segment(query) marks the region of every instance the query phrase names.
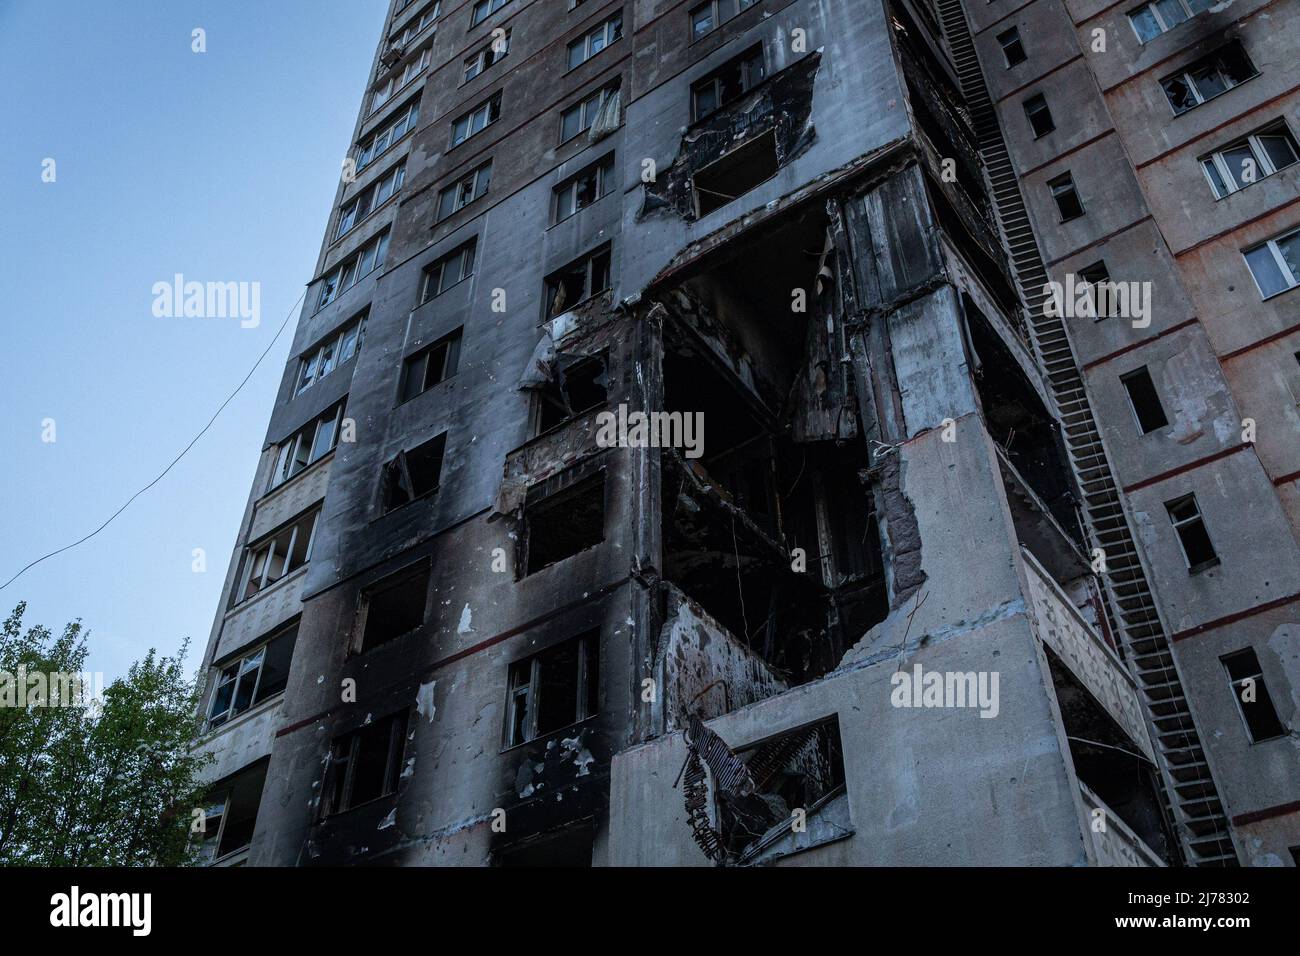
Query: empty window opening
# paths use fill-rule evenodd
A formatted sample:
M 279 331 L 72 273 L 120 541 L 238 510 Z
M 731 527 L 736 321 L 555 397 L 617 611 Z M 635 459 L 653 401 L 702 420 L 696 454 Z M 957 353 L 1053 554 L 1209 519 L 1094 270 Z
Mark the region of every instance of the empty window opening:
M 1112 317 L 1116 314 L 1117 304 L 1115 296 L 1111 294 L 1110 276 L 1104 261 L 1100 261 L 1079 271 L 1076 276 L 1078 285 L 1087 285 L 1087 294 L 1091 302 L 1094 320 Z
M 611 279 L 612 245 L 606 244 L 560 270 L 547 278 L 547 301 L 549 305 L 548 317 L 554 317 L 572 309 L 589 298 L 610 289 Z
M 225 859 L 247 849 L 252 842 L 269 760 L 263 760 L 210 790 L 204 801 L 199 858 L 201 864 L 221 863 Z
M 309 559 L 319 507 L 248 548 L 245 556 L 243 578 L 237 594 L 239 600 L 247 600 L 307 563 Z
M 614 190 L 618 185 L 614 153 L 610 153 L 555 188 L 553 223 L 562 221 L 594 203 Z
M 597 545 L 605 540 L 605 489 L 604 474 L 604 470 L 526 506 L 522 544 L 526 548 L 525 577 Z
M 702 79 L 692 85 L 693 120 L 698 121 L 740 97 L 763 81 L 767 75 L 762 45 L 758 44 L 751 48 Z
M 1162 88 L 1175 114 L 1183 113 L 1223 93 L 1258 74 L 1239 42 L 1232 41 L 1220 49 L 1200 59 L 1161 81 Z
M 1222 198 L 1296 163 L 1297 159 L 1297 144 L 1284 122 L 1271 125 L 1202 158 L 1201 162 L 1216 198 Z
M 997 35 L 996 39 L 1002 49 L 1007 67 L 1013 67 L 1023 62 L 1027 59 L 1017 28 L 1014 27 Z
M 779 167 L 776 145 L 775 131 L 769 131 L 749 141 L 697 172 L 692 179 L 697 215 L 701 217 L 724 206 L 775 176 Z
M 1201 514 L 1194 493 L 1164 503 L 1177 534 L 1190 572 L 1195 572 L 1220 563 Z
M 606 375 L 606 358 L 603 354 L 598 356 L 586 356 L 566 363 L 558 362 L 556 376 L 535 392 L 538 406 L 536 434 L 545 432 L 595 407 L 605 404 L 607 398 Z
M 459 358 L 462 329 L 458 329 L 405 359 L 403 365 L 400 402 L 406 402 L 456 374 Z
M 361 596 L 361 624 L 358 651 L 363 653 L 413 631 L 425 624 L 430 577 L 430 566 L 426 562 L 413 569 L 404 569 L 367 589 Z
M 1129 400 L 1141 433 L 1145 434 L 1166 426 L 1168 421 L 1148 368 L 1144 367 L 1122 376 L 1121 380 L 1127 392 Z
M 332 746 L 322 809 L 322 817 L 340 813 L 392 794 L 396 792 L 404 754 L 407 712 L 401 711 L 336 738 Z
M 215 689 L 209 709 L 208 728 L 215 729 L 235 717 L 283 692 L 287 685 L 289 670 L 299 624 L 295 621 L 252 650 L 242 653 L 239 657 L 220 665 Z
M 1084 209 L 1073 181 L 1071 174 L 1067 173 L 1052 180 L 1047 183 L 1057 207 L 1061 222 L 1069 221 L 1084 215 Z
M 401 452 L 392 460 L 384 466 L 382 488 L 383 510 L 386 513 L 436 491 L 439 486 L 446 441 L 446 432 L 412 449 Z
M 1286 735 L 1287 729 L 1278 716 L 1265 682 L 1256 652 L 1250 647 L 1220 658 L 1227 672 L 1231 688 L 1239 711 L 1246 724 L 1252 742 L 1256 743 Z
M 555 732 L 593 716 L 598 712 L 599 633 L 594 631 L 562 643 L 510 665 L 507 713 L 506 747 L 515 746 Z
M 1023 106 L 1025 113 L 1036 138 L 1046 135 L 1055 129 L 1054 121 L 1044 95 L 1038 93 L 1024 101 Z
M 559 831 L 525 839 L 494 852 L 493 858 L 495 865 L 506 867 L 584 868 L 592 866 L 596 829 L 594 821 L 586 820 L 565 827 Z

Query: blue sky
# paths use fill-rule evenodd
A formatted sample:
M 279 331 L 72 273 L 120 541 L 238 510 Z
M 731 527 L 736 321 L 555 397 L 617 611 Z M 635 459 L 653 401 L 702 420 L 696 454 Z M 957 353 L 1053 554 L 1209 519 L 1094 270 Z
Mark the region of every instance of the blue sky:
M 253 366 L 309 280 L 385 11 L 382 0 L 0 0 L 0 181 L 12 221 L 0 236 L 0 444 L 0 583 L 33 559 L 91 531 L 171 461 Z M 4 615 L 20 600 L 28 601 L 27 621 L 57 628 L 78 617 L 90 631 L 90 667 L 112 679 L 153 646 L 171 654 L 189 635 L 191 670 L 202 656 L 292 335 L 292 321 L 254 376 L 185 459 L 95 538 L 28 571 L 0 593 Z M 152 287 L 177 273 L 191 281 L 261 283 L 261 325 L 244 329 L 237 318 L 155 318 Z M 206 53 L 191 50 L 193 29 L 206 30 Z M 191 570 L 195 548 L 206 550 L 207 573 Z M 43 420 L 54 420 L 55 442 L 42 442 Z M 55 182 L 41 181 L 46 158 L 55 160 Z

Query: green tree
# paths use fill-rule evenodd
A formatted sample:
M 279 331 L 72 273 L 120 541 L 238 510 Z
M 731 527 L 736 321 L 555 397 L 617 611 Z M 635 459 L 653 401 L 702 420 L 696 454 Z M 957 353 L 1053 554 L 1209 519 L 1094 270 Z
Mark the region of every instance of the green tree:
M 86 635 L 79 622 L 70 623 L 58 637 L 42 625 L 22 629 L 26 603 L 20 603 L 0 628 L 0 865 L 81 866 L 186 865 L 194 862 L 197 846 L 190 838 L 191 810 L 202 805 L 203 789 L 197 779 L 208 758 L 190 750 L 198 730 L 198 682 L 186 678 L 182 663 L 189 642 L 174 657 L 160 656 L 153 649 L 104 690 L 100 703 L 90 706 L 68 706 L 66 686 L 50 680 L 44 694 L 18 679 L 21 670 L 27 675 L 83 674 L 87 655 Z

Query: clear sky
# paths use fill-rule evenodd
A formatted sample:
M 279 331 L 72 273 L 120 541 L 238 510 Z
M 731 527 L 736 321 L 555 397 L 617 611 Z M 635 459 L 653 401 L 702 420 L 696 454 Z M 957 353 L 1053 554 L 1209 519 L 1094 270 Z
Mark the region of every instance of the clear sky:
M 0 194 L 12 215 L 0 239 L 0 584 L 34 558 L 87 534 L 158 473 L 190 441 L 265 349 L 311 274 L 387 4 L 385 0 L 0 0 Z M 36 567 L 0 592 L 3 615 L 21 599 L 29 603 L 26 621 L 57 628 L 78 617 L 90 631 L 90 667 L 114 678 L 152 646 L 171 654 L 189 635 L 191 671 L 202 657 L 290 342 L 292 322 L 252 379 L 185 459 L 95 538 Z M 196 282 L 260 282 L 261 325 L 243 329 L 238 318 L 160 318 L 153 315 L 153 285 L 179 273 Z M 191 570 L 195 548 L 206 550 L 207 573 Z M 206 53 L 192 52 L 193 29 L 206 31 Z M 55 182 L 42 182 L 44 160 L 54 159 Z M 42 441 L 45 419 L 54 421 L 54 442 Z

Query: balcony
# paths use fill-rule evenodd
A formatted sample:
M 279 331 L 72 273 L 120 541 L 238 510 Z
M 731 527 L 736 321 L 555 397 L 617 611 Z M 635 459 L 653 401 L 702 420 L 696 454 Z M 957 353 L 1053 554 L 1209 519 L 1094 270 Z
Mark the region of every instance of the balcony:
M 1100 866 L 1135 867 L 1161 867 L 1166 865 L 1155 852 L 1140 838 L 1087 786 L 1080 784 L 1081 793 L 1087 813 L 1092 844 L 1094 864 Z

